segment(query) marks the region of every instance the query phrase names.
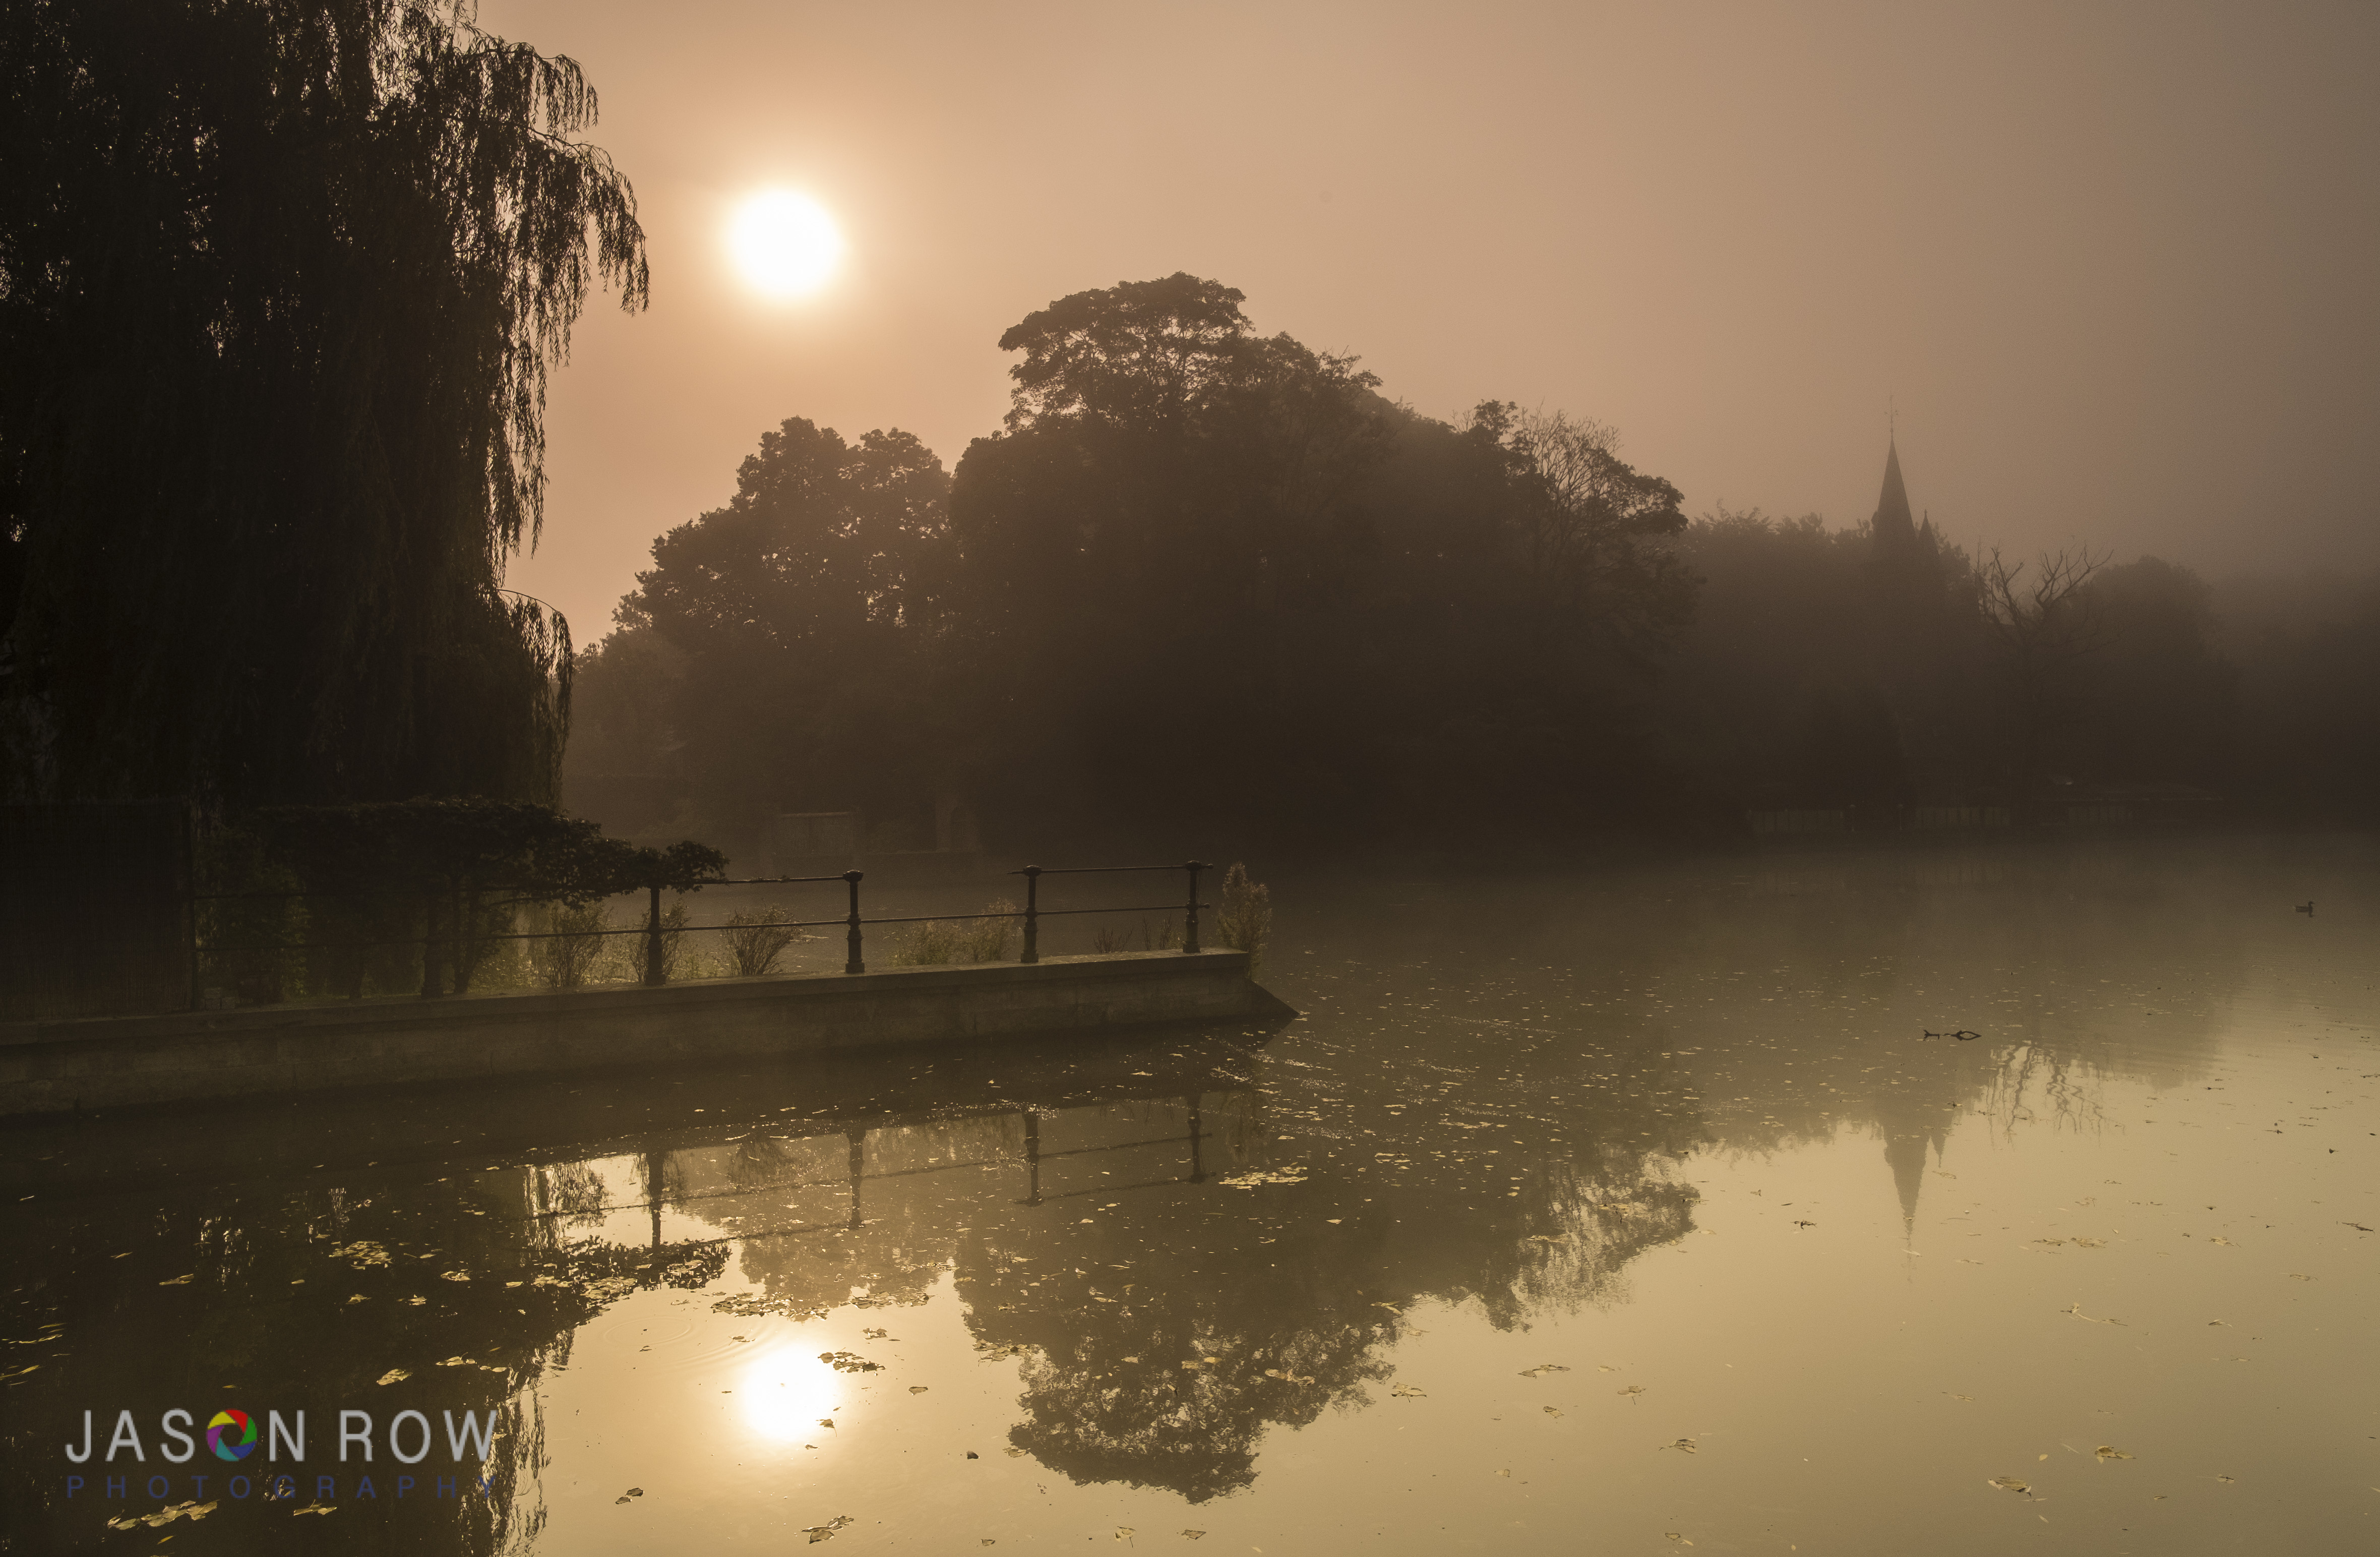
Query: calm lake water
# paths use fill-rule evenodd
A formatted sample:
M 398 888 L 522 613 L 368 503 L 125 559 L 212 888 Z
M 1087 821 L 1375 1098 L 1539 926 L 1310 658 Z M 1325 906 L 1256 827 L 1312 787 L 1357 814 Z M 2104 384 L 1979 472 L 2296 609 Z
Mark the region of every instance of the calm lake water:
M 2380 860 L 2369 841 L 2303 840 L 1779 857 L 1571 879 L 1281 881 L 1267 985 L 1305 1015 L 1276 1030 L 1181 1030 L 854 1064 L 598 1077 L 6 1129 L 5 1550 L 590 1553 L 1153 1550 L 1208 1552 L 2338 1552 L 2380 1549 L 2380 1433 L 2372 1329 L 2380 1286 Z M 307 1435 L 210 1454 L 206 1424 L 233 1410 Z M 372 1458 L 338 1441 L 343 1411 L 368 1415 Z M 452 1435 L 494 1413 L 487 1461 Z

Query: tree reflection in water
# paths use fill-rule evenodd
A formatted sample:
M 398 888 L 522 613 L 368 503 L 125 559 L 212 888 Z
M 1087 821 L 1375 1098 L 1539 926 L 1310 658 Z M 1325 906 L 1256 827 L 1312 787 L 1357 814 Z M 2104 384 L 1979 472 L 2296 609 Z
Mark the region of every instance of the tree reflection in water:
M 2099 1128 L 2101 1079 L 2125 1074 L 2169 1084 L 2203 1067 L 2238 958 L 2167 901 L 2141 907 L 2156 933 L 2095 943 L 1979 900 L 1965 967 L 1923 973 L 1925 1000 L 1957 1002 L 1985 1040 L 1925 1042 L 1899 1018 L 1929 954 L 1905 906 L 1800 877 L 1753 883 L 1726 913 L 1620 901 L 1546 933 L 1543 902 L 1474 915 L 1474 933 L 1513 953 L 1443 961 L 1443 923 L 1338 914 L 1342 941 L 1281 948 L 1287 993 L 1318 1011 L 1290 1046 L 1239 1028 L 716 1072 L 689 1071 L 20 1126 L 6 1137 L 12 1233 L 6 1334 L 55 1340 L 30 1346 L 6 1398 L 8 1533 L 30 1550 L 87 1537 L 88 1513 L 62 1504 L 55 1444 L 86 1406 L 156 1414 L 222 1399 L 264 1407 L 498 1410 L 503 1423 L 487 1500 L 343 1509 L 342 1550 L 500 1551 L 535 1542 L 550 1450 L 538 1384 L 608 1301 L 664 1286 L 790 1316 L 924 1304 L 947 1281 L 984 1356 L 1017 1357 L 1023 1393 L 1010 1445 L 1071 1479 L 1166 1489 L 1196 1502 L 1251 1485 L 1265 1433 L 1378 1399 L 1417 1305 L 1469 1305 L 1500 1329 L 1624 1299 L 1630 1263 L 1693 1233 L 1699 1194 L 1687 1167 L 1864 1134 L 1876 1140 L 1906 1226 L 1961 1116 Z M 2203 983 L 2201 999 L 2161 1003 L 2153 1040 L 2121 1019 L 2059 1016 L 2041 991 L 2146 988 L 2179 960 Z M 1778 895 L 1815 897 L 1827 914 L 1773 912 Z

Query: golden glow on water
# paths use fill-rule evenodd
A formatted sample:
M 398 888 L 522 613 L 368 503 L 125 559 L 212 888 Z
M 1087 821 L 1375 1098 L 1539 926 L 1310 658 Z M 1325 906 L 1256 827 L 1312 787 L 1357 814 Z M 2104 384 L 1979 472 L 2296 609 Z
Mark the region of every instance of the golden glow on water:
M 781 1344 L 748 1362 L 735 1387 L 746 1426 L 754 1433 L 777 1443 L 813 1441 L 832 1429 L 820 1425 L 842 1401 L 843 1379 L 827 1364 L 796 1344 Z
M 6 1414 L 30 1443 L 78 1441 L 84 1410 L 130 1409 L 157 1474 L 161 1416 L 209 1395 L 159 1364 L 181 1338 L 273 1333 L 266 1354 L 200 1340 L 214 1408 L 400 1411 L 507 1410 L 484 1502 L 364 1496 L 360 1466 L 322 1458 L 341 1540 L 423 1552 L 783 1552 L 823 1531 L 848 1551 L 1099 1546 L 1197 1530 L 1206 1551 L 1560 1554 L 1595 1549 L 2071 1555 L 2370 1550 L 2369 1393 L 2360 1370 L 2380 1232 L 2380 1019 L 2368 954 L 2380 931 L 2380 848 L 2319 842 L 1761 857 L 1610 880 L 1298 883 L 1267 985 L 1307 1015 L 1278 1030 L 1077 1035 L 1063 1044 L 646 1074 L 18 1129 L 0 1148 L 19 1196 L 0 1332 L 14 1353 Z M 63 1448 L 0 1466 L 0 1533 L 26 1550 L 71 1550 L 99 1521 Z M 288 1514 L 226 1500 L 200 1534 L 267 1539 Z M 178 1467 L 165 1495 L 103 1499 L 108 1517 L 218 1494 Z

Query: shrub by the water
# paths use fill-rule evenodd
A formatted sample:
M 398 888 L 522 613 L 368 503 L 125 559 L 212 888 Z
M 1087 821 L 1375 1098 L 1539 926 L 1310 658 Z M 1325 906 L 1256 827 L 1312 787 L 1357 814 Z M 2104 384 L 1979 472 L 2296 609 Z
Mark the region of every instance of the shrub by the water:
M 795 943 L 818 939 L 814 933 L 793 925 L 783 909 L 772 906 L 760 911 L 740 911 L 731 914 L 721 938 L 735 977 L 757 977 L 770 973 L 783 952 Z
M 1272 914 L 1268 887 L 1250 881 L 1244 864 L 1234 863 L 1225 876 L 1216 924 L 1216 934 L 1225 946 L 1249 953 L 1251 977 L 1260 970 L 1270 930 Z
M 1001 961 L 1006 958 L 1014 927 L 1013 916 L 1019 911 L 1013 902 L 1002 898 L 987 905 L 984 914 L 991 917 L 953 921 L 924 920 L 906 926 L 896 935 L 890 961 L 896 966 L 939 966 L 960 960 L 971 962 Z
M 576 906 L 557 903 L 547 909 L 545 936 L 528 942 L 531 974 L 537 982 L 553 990 L 574 990 L 610 975 L 624 957 L 614 942 L 625 938 L 604 934 L 613 927 L 608 908 L 600 903 Z

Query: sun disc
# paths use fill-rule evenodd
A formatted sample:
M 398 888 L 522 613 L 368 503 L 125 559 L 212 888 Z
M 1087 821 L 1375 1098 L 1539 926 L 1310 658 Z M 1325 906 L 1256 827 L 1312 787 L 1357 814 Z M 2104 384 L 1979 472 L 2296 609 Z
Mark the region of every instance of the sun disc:
M 748 198 L 737 211 L 729 231 L 729 249 L 747 283 L 767 296 L 795 298 L 816 290 L 832 274 L 845 244 L 830 213 L 808 197 L 790 191 L 769 191 Z

